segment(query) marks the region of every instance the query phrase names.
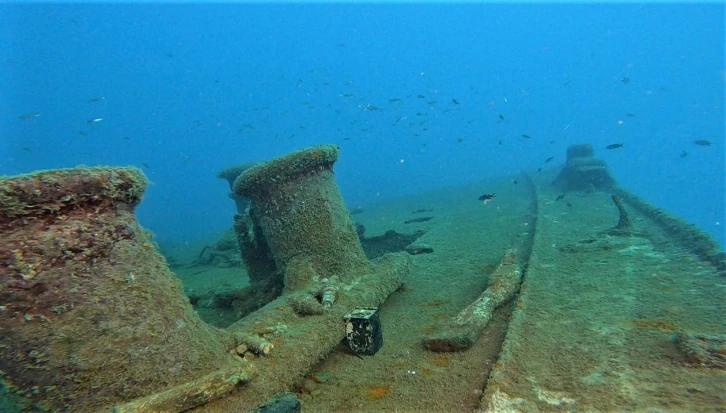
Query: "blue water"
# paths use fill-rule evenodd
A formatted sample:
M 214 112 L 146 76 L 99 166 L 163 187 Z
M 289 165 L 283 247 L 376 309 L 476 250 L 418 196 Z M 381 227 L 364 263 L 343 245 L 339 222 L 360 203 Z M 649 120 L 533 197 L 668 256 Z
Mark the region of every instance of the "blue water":
M 152 182 L 138 211 L 140 222 L 162 239 L 189 240 L 230 228 L 235 205 L 227 197 L 227 183 L 215 177 L 218 170 L 239 163 L 265 159 L 316 143 L 337 143 L 342 155 L 336 166 L 337 179 L 348 205 L 354 206 L 437 187 L 562 165 L 568 144 L 591 142 L 622 186 L 706 230 L 724 245 L 724 6 L 719 4 L 666 5 L 344 4 L 238 4 L 214 5 L 72 4 L 0 4 L 0 174 L 9 175 L 51 168 L 104 164 L 141 166 Z M 711 140 L 712 146 L 695 146 L 695 139 Z M 611 143 L 625 143 L 621 149 L 604 150 Z

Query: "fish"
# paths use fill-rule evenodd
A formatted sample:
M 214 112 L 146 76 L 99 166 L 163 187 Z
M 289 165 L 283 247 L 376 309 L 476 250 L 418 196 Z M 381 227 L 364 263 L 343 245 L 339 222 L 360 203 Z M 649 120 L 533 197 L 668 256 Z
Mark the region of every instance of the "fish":
M 504 116 L 502 114 L 498 114 L 500 115 L 498 116 L 500 120 L 505 120 Z
M 90 124 L 98 123 L 104 120 L 103 118 L 94 118 L 89 120 L 88 119 L 87 123 Z
M 625 116 L 630 117 L 634 117 L 635 115 L 631 113 L 626 113 Z
M 490 193 L 492 194 L 484 194 L 479 197 L 478 200 L 481 201 L 486 204 L 487 203 L 495 197 L 495 193 Z
M 397 98 L 390 98 L 389 97 L 388 102 L 393 103 L 401 101 L 403 99 Z
M 434 218 L 435 217 L 429 216 L 425 216 L 427 217 L 413 218 L 415 219 L 406 220 L 405 219 L 404 224 L 409 224 L 414 223 L 425 222 L 430 220 Z
M 26 113 L 18 116 L 19 119 L 27 120 L 30 119 L 39 118 L 41 115 L 41 113 Z
M 709 146 L 713 143 L 707 140 L 699 139 L 698 140 L 694 140 L 694 142 L 696 145 L 703 146 Z
M 622 143 L 614 143 L 616 144 L 611 144 L 606 146 L 605 149 L 611 150 L 614 149 L 620 148 L 624 146 L 624 144 Z
M 628 77 L 623 77 L 622 76 L 621 81 L 624 84 L 628 84 L 630 82 L 630 78 Z
M 571 203 L 567 202 L 566 204 L 568 207 L 572 207 L 573 205 Z
M 688 152 L 687 152 L 684 150 L 683 150 L 680 155 L 681 158 L 685 158 L 688 154 Z
M 551 162 L 554 158 L 555 157 L 550 157 L 548 158 L 543 162 L 547 163 Z
M 87 136 L 87 132 L 83 131 L 84 130 L 79 130 L 78 133 L 78 135 L 83 136 Z
M 531 139 L 531 136 L 526 134 L 522 134 L 521 136 L 526 139 Z
M 435 100 L 433 100 L 426 103 L 429 105 L 433 105 L 437 103 L 437 101 Z
M 417 98 L 422 99 L 423 99 L 427 98 L 423 95 L 419 94 L 418 96 L 417 94 Z
M 459 105 L 460 103 L 457 99 L 453 98 L 451 100 L 453 104 Z
M 459 137 L 458 139 L 457 137 L 457 141 L 458 143 L 462 143 L 464 140 L 463 138 Z
M 511 182 L 515 185 L 519 184 L 518 183 L 518 182 L 516 179 Z
M 377 107 L 377 106 L 369 104 L 364 108 L 364 111 L 377 111 L 381 109 Z
M 504 143 L 500 140 L 498 140 L 498 145 L 502 145 Z
M 351 97 L 355 95 L 352 93 L 345 93 L 337 96 L 342 97 Z
M 399 116 L 394 122 L 391 126 L 394 126 L 398 124 L 401 120 L 405 119 L 407 118 L 403 116 Z
M 87 100 L 88 103 L 93 103 L 101 101 L 106 99 L 105 97 L 101 96 L 99 97 L 94 97 Z
M 561 200 L 565 198 L 566 194 L 565 192 L 564 194 L 557 196 L 555 202 L 561 201 Z
M 143 162 L 142 161 L 142 166 L 148 169 L 152 169 L 151 168 L 147 163 Z

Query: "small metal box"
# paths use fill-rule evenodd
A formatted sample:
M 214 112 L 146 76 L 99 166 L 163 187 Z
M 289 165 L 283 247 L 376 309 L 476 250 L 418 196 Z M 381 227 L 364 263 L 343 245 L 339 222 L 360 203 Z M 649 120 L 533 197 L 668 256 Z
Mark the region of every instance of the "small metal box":
M 346 337 L 348 345 L 357 355 L 374 355 L 383 346 L 382 328 L 379 318 L 379 312 L 378 308 L 360 307 L 347 314 L 344 318 L 346 331 Z

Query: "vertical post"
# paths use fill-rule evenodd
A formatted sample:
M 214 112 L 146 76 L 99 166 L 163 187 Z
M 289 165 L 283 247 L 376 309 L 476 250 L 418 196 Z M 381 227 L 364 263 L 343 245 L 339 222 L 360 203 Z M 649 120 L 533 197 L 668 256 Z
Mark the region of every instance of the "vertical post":
M 362 273 L 373 270 L 363 251 L 354 226 L 335 181 L 332 167 L 338 156 L 338 147 L 333 145 L 321 145 L 298 151 L 260 164 L 245 171 L 234 183 L 234 190 L 236 194 L 250 197 L 253 201 L 254 219 L 260 225 L 278 269 L 284 269 L 294 262 L 308 262 L 319 277 L 337 276 L 345 282 Z

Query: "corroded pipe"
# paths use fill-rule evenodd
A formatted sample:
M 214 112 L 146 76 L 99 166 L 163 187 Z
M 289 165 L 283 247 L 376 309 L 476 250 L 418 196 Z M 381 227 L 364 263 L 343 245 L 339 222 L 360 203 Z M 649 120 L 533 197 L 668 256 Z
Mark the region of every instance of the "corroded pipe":
M 466 350 L 474 344 L 490 321 L 495 309 L 507 302 L 518 293 L 523 273 L 522 267 L 518 261 L 516 249 L 511 248 L 505 254 L 494 272 L 490 275 L 486 289 L 479 298 L 465 308 L 455 317 L 437 328 L 437 330 L 424 339 L 424 347 L 429 350 L 439 352 L 450 352 Z

